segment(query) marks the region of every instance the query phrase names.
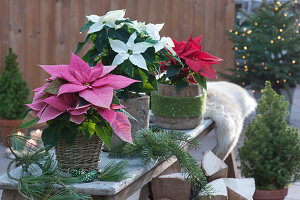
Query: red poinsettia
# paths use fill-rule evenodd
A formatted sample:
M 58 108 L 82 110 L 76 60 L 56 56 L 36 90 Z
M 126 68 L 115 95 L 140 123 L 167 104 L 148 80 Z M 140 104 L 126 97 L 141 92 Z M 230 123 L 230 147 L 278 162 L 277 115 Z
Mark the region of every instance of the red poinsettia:
M 176 40 L 172 39 L 174 43 L 175 47 L 173 47 L 173 49 L 179 57 L 181 59 L 185 61 L 186 65 L 190 68 L 195 72 L 199 72 L 201 75 L 210 79 L 216 79 L 216 73 L 213 67 L 212 66 L 213 64 L 217 64 L 223 59 L 210 55 L 209 53 L 202 51 L 202 47 L 200 44 L 202 36 L 199 36 L 193 39 L 192 34 L 187 42 L 183 41 L 177 42 Z

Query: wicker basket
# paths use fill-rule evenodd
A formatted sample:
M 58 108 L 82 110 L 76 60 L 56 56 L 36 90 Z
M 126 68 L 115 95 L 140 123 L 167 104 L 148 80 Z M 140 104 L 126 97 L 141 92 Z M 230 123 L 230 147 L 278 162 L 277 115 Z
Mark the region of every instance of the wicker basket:
M 97 169 L 100 159 L 101 155 L 101 151 L 103 143 L 101 139 L 96 135 L 94 135 L 87 143 L 85 140 L 82 134 L 79 134 L 74 140 L 73 144 L 71 145 L 66 144 L 62 139 L 55 147 L 55 150 L 56 156 L 58 163 L 59 166 L 62 171 L 67 171 L 71 168 L 79 168 L 88 171 L 92 170 Z

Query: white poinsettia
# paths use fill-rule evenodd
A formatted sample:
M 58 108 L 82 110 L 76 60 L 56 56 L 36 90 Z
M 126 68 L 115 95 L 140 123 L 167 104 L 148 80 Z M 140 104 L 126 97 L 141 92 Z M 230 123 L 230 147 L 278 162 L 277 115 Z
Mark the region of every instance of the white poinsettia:
M 118 65 L 122 63 L 129 58 L 132 64 L 133 64 L 143 69 L 148 70 L 147 67 L 144 57 L 140 54 L 146 51 L 149 46 L 149 44 L 145 42 L 133 43 L 137 36 L 135 31 L 129 38 L 126 44 L 123 42 L 119 40 L 115 40 L 109 39 L 110 45 L 113 51 L 117 52 L 118 53 L 115 57 L 112 64 L 114 66 Z
M 136 30 L 140 33 L 145 32 L 146 30 L 146 26 L 145 22 L 138 22 L 137 20 L 133 20 L 135 21 L 132 21 L 132 23 L 128 23 L 128 25 Z
M 159 33 L 162 28 L 163 28 L 164 24 L 152 24 L 150 23 L 146 25 L 146 31 L 150 37 L 154 40 L 160 40 L 160 36 Z
M 92 33 L 97 32 L 103 29 L 104 26 L 109 26 L 107 27 L 114 28 L 118 26 L 115 24 L 117 20 L 124 20 L 125 12 L 126 10 L 122 9 L 124 10 L 116 10 L 107 12 L 104 16 L 91 15 L 86 17 L 88 20 L 94 22 L 94 24 L 92 25 L 87 33 L 89 34 Z

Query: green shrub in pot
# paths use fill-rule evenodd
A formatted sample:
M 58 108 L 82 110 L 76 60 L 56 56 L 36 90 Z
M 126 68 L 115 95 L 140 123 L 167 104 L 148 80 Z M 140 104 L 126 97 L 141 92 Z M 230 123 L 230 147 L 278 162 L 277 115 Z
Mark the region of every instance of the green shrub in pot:
M 285 119 L 288 114 L 287 110 L 288 102 L 284 100 L 284 97 L 280 96 L 273 90 L 269 81 L 266 81 L 263 95 L 258 104 L 259 115 L 249 123 L 245 132 L 246 138 L 243 146 L 239 148 L 239 154 L 241 161 L 242 176 L 253 177 L 255 180 L 257 190 L 280 190 L 286 188 L 291 183 L 300 179 L 300 137 L 297 128 L 289 126 Z

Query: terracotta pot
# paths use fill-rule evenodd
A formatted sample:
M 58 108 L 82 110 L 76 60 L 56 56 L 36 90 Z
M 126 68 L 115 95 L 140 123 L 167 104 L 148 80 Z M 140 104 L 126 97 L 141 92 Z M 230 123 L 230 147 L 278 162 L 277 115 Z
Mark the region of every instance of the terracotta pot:
M 14 130 L 18 129 L 20 127 L 21 123 L 22 120 L 11 120 L 1 119 L 0 122 L 0 130 L 2 138 L 3 143 L 6 147 L 7 146 L 6 141 L 6 137 Z
M 181 117 L 175 116 L 164 116 L 164 114 L 160 112 L 161 113 L 154 113 L 153 111 L 154 116 L 153 117 L 154 125 L 162 128 L 171 129 L 177 129 L 181 130 L 188 129 L 192 129 L 196 127 L 200 124 L 202 119 L 202 115 L 194 116 L 193 117 L 189 116 Z M 175 85 L 159 84 L 158 91 L 158 95 L 160 95 L 166 97 L 172 97 L 185 99 L 186 98 L 191 98 L 198 97 L 202 95 L 205 95 L 203 90 L 204 89 L 197 85 L 190 85 L 184 88 L 178 92 Z M 205 98 L 204 96 L 204 101 L 202 105 L 203 107 L 205 104 Z M 182 112 L 183 114 L 184 112 L 184 108 Z M 168 106 L 170 105 L 165 105 Z
M 284 200 L 284 199 L 288 192 L 288 188 L 283 188 L 285 189 L 277 190 L 256 190 L 253 197 L 254 200 Z

